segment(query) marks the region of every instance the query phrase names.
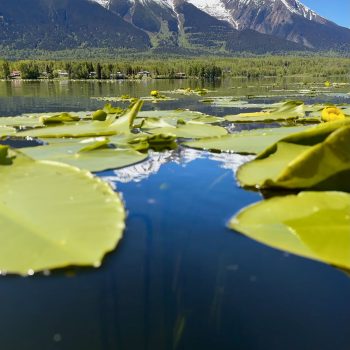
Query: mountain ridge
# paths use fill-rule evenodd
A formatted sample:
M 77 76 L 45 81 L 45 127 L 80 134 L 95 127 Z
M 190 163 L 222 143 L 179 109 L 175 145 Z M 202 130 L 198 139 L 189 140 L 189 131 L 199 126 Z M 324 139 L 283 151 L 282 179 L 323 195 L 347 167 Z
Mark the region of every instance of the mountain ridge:
M 224 53 L 231 54 L 245 51 L 261 54 L 265 53 L 313 50 L 338 50 L 344 52 L 350 52 L 350 29 L 341 27 L 317 14 L 297 0 L 110 0 L 1 0 L 0 9 L 0 46 L 12 49 L 31 49 L 58 50 L 89 47 L 127 49 L 142 51 L 148 50 L 169 52 L 206 51 L 210 53 Z

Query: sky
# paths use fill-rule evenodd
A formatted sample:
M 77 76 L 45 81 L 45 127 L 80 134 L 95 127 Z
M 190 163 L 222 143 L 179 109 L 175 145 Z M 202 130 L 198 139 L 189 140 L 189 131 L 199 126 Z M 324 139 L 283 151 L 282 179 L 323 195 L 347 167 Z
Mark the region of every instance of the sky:
M 340 25 L 350 28 L 350 0 L 301 0 L 301 2 L 324 17 Z

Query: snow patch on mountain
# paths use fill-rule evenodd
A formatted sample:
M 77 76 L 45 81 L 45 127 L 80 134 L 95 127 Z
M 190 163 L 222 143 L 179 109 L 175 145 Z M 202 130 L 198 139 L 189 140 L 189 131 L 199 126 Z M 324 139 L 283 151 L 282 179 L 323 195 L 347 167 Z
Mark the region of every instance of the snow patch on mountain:
M 234 15 L 236 9 L 240 8 L 242 6 L 250 6 L 261 9 L 264 6 L 270 6 L 278 2 L 284 5 L 290 13 L 299 15 L 311 21 L 323 22 L 324 19 L 315 12 L 303 4 L 298 0 L 184 0 L 189 3 L 190 3 L 199 9 L 216 18 L 222 20 L 229 22 L 234 28 L 238 29 L 240 26 Z M 132 3 L 138 2 L 145 5 L 152 2 L 164 7 L 170 8 L 176 14 L 175 3 L 176 0 L 128 0 Z M 89 0 L 96 2 L 109 10 L 111 0 Z
M 205 12 L 211 16 L 217 18 L 217 19 L 226 21 L 230 23 L 233 27 L 237 29 L 238 28 L 238 24 L 233 18 L 230 12 L 226 7 L 224 3 L 220 0 L 211 0 L 207 1 L 203 0 L 187 0 L 188 3 L 190 3 L 201 10 Z
M 93 1 L 108 9 L 110 4 L 110 0 L 90 0 Z
M 316 19 L 319 15 L 313 11 L 299 1 L 297 0 L 281 0 L 281 1 L 286 7 L 290 12 L 300 15 L 307 19 L 312 20 Z

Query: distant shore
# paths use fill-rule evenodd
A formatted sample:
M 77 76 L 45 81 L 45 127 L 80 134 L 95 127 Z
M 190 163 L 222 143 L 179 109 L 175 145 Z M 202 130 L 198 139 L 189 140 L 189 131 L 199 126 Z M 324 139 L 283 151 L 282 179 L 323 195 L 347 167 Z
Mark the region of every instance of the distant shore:
M 30 60 L 14 61 L 0 60 L 0 79 L 27 80 L 67 80 L 76 81 L 87 80 L 102 81 L 156 79 L 204 79 L 211 80 L 228 77 L 254 78 L 275 77 L 290 77 L 295 76 L 304 77 L 322 77 L 341 76 L 350 75 L 350 58 L 340 57 L 318 57 L 314 56 L 308 57 L 284 56 L 262 56 L 260 57 L 230 58 L 206 58 L 201 57 L 189 60 L 180 58 L 168 59 L 118 59 L 111 61 L 103 60 L 99 61 L 65 60 Z

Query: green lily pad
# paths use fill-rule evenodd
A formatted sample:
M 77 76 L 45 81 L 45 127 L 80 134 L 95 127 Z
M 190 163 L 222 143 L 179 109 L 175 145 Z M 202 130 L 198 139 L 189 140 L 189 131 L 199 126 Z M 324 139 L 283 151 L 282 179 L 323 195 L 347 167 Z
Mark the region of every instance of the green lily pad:
M 183 95 L 187 96 L 192 95 L 202 96 L 205 95 L 210 92 L 215 92 L 202 88 L 197 88 L 193 89 L 189 88 L 180 88 L 175 90 L 169 91 L 162 91 L 162 93 L 175 94 Z
M 248 101 L 242 100 L 237 100 L 236 98 L 228 97 L 214 97 L 212 98 L 204 99 L 199 102 L 208 103 L 213 107 L 228 108 L 240 108 L 244 109 L 249 108 L 267 108 L 271 106 L 271 104 L 261 103 L 249 103 Z
M 0 126 L 0 137 L 9 136 L 14 135 L 16 133 L 16 129 L 12 128 L 13 127 Z
M 48 160 L 60 162 L 74 166 L 94 172 L 102 171 L 110 169 L 116 169 L 138 163 L 146 159 L 149 155 L 138 152 L 130 147 L 129 149 L 121 149 L 105 148 L 109 140 L 104 140 L 88 143 L 60 143 L 34 147 L 28 147 L 21 149 L 22 152 L 32 158 L 38 160 Z
M 126 146 L 131 147 L 136 150 L 144 151 L 150 149 L 157 151 L 172 150 L 177 148 L 176 136 L 172 134 L 156 134 L 152 135 L 146 134 L 141 134 L 129 139 Z M 117 144 L 120 141 L 116 140 Z
M 137 118 L 159 118 L 168 120 L 168 118 L 177 120 L 180 119 L 187 121 L 200 118 L 207 117 L 213 117 L 211 116 L 200 112 L 180 109 L 178 110 L 161 110 L 147 111 L 143 111 L 139 112 Z
M 243 154 L 256 154 L 261 152 L 273 143 L 288 135 L 305 129 L 305 127 L 284 127 L 280 128 L 264 129 L 259 129 L 248 131 L 244 131 L 223 136 L 210 138 L 205 138 L 200 140 L 185 142 L 184 145 L 192 148 L 212 151 L 221 152 L 231 152 Z
M 67 125 L 52 126 L 38 129 L 22 131 L 17 134 L 17 136 L 22 137 L 54 138 L 70 137 L 73 138 L 85 137 L 106 136 L 124 133 L 130 133 L 130 129 L 137 114 L 142 106 L 142 101 L 138 101 L 126 114 L 116 119 L 116 115 L 109 115 L 105 121 L 83 121 Z
M 44 270 L 69 266 L 99 266 L 105 254 L 113 250 L 121 238 L 125 225 L 125 213 L 121 199 L 106 183 L 86 172 L 65 164 L 47 161 L 36 161 L 18 154 L 12 165 L 1 165 L 0 180 L 0 219 L 2 223 L 0 253 L 0 268 L 2 272 L 25 275 Z
M 176 119 L 174 123 L 171 118 L 170 120 L 167 120 L 170 118 L 165 119 L 159 118 L 144 118 L 141 125 L 141 129 L 146 130 L 159 128 L 166 127 L 171 127 L 176 126 L 177 122 L 177 120 Z
M 239 182 L 244 186 L 262 188 L 306 189 L 310 188 L 326 190 L 339 190 L 350 191 L 350 184 L 347 179 L 350 175 L 350 120 L 343 120 L 338 122 L 326 123 L 286 137 L 269 147 L 254 160 L 245 164 L 238 169 L 237 176 Z
M 190 124 L 210 124 L 217 123 L 223 121 L 223 118 L 203 115 L 203 116 L 193 118 L 174 118 L 170 117 L 162 118 L 155 117 L 153 118 L 149 117 L 142 120 L 141 129 L 146 130 L 167 127 L 175 127 L 179 125 Z
M 250 113 L 243 113 L 236 115 L 225 116 L 225 120 L 232 122 L 240 123 L 249 122 L 271 122 L 289 120 L 293 120 L 305 116 L 304 106 L 303 102 L 297 101 L 287 101 L 276 108 L 260 112 Z
M 80 119 L 79 117 L 71 115 L 72 114 L 66 113 L 61 113 L 61 114 L 50 116 L 43 116 L 39 118 L 40 122 L 41 122 L 45 125 L 56 124 L 62 124 L 66 122 L 70 122 L 79 121 Z
M 219 126 L 215 126 L 204 124 L 184 124 L 186 125 L 181 125 L 177 127 L 168 127 L 152 129 L 147 132 L 154 134 L 172 134 L 177 137 L 184 138 L 201 138 L 219 136 L 226 135 L 228 131 L 224 128 Z
M 188 122 L 188 123 L 199 124 L 203 123 L 206 124 L 220 123 L 220 122 L 224 121 L 222 117 L 208 116 L 204 116 L 206 115 L 199 117 L 193 119 L 189 121 Z
M 274 198 L 258 203 L 243 210 L 229 222 L 229 227 L 257 241 L 274 248 L 343 268 L 350 269 L 350 194 L 339 192 L 301 192 L 300 194 Z
M 42 127 L 43 123 L 38 118 L 30 116 L 17 116 L 15 117 L 0 117 L 0 126 L 17 127 L 33 127 L 31 128 L 38 127 Z
M 99 101 L 118 102 L 129 102 L 133 103 L 138 99 L 127 95 L 124 96 L 116 97 L 91 97 L 92 99 L 101 100 Z M 150 96 L 140 97 L 141 100 L 145 102 L 160 103 L 158 102 L 173 101 L 177 99 L 169 97 L 165 96 L 159 95 L 161 96 L 153 96 L 155 97 Z

